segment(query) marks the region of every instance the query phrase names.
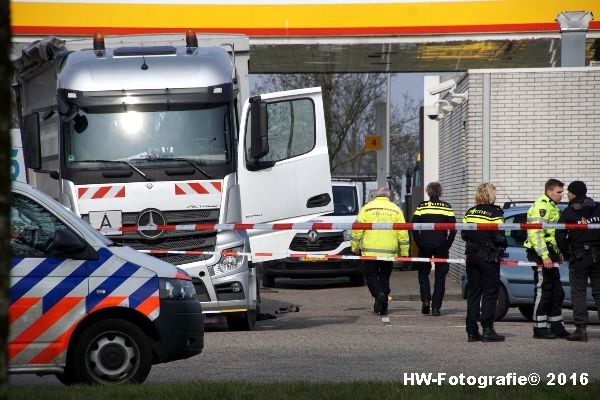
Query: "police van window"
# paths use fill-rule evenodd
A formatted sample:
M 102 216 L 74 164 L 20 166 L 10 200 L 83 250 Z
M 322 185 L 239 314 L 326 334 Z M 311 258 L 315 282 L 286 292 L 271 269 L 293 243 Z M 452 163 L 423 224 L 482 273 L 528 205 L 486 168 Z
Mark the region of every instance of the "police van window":
M 314 148 L 316 135 L 314 105 L 311 99 L 299 99 L 297 100 L 276 102 L 267 104 L 268 134 L 269 153 L 259 160 L 266 162 L 275 162 L 287 159 L 308 153 Z M 245 148 L 246 146 L 246 158 L 251 160 L 250 153 L 250 131 L 251 121 L 249 117 L 246 125 L 247 129 Z
M 39 258 L 56 257 L 61 254 L 54 249 L 53 241 L 55 231 L 61 229 L 68 229 L 67 226 L 47 210 L 36 202 L 24 196 L 17 194 L 13 194 L 11 210 L 11 228 L 10 243 L 12 255 L 19 257 L 30 257 Z

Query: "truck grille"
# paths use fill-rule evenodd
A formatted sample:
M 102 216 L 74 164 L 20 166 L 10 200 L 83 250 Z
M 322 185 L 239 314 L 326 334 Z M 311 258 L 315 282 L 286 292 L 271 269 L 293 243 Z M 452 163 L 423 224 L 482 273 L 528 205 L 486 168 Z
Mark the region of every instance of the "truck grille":
M 290 250 L 307 252 L 324 251 L 328 251 L 336 249 L 344 241 L 343 232 L 320 232 L 315 242 L 313 244 L 308 238 L 308 233 L 297 233 L 290 245 Z
M 125 232 L 119 236 L 108 236 L 113 242 L 139 250 L 143 249 L 152 250 L 170 250 L 183 251 L 187 250 L 198 251 L 214 251 L 216 242 L 216 231 L 165 231 L 157 239 L 149 239 L 144 237 L 138 232 Z M 166 225 L 181 224 L 218 223 L 219 215 L 219 209 L 211 210 L 193 210 L 161 211 Z M 170 264 L 179 265 L 208 259 L 212 255 L 192 255 L 164 254 L 166 255 L 152 255 Z M 122 222 L 124 227 L 137 225 L 137 221 L 140 213 L 122 213 Z M 83 219 L 89 222 L 89 215 L 82 215 Z

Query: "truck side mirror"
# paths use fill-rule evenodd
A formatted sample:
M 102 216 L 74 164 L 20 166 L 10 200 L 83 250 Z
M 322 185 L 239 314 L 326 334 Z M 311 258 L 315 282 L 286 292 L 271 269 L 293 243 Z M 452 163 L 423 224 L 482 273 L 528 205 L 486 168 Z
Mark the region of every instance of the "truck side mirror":
M 269 150 L 268 139 L 268 123 L 267 104 L 261 101 L 258 96 L 250 100 L 251 136 L 251 157 L 256 160 L 258 160 L 268 154 Z
M 40 138 L 39 113 L 33 113 L 24 116 L 23 120 L 22 135 L 24 158 L 26 168 L 30 168 L 38 171 L 41 167 L 41 149 Z

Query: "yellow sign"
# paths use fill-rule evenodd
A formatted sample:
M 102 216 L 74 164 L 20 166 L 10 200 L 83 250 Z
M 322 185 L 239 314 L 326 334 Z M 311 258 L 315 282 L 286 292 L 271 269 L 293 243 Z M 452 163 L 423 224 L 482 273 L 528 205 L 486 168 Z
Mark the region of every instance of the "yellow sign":
M 382 148 L 382 137 L 379 135 L 367 135 L 365 141 L 365 150 L 381 150 Z

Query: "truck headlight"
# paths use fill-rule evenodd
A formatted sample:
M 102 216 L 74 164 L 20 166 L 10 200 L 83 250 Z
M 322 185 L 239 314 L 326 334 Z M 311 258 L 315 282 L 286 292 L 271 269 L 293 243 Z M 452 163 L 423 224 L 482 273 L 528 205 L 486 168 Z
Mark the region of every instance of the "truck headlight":
M 210 276 L 219 276 L 230 272 L 240 268 L 244 265 L 244 256 L 240 255 L 223 255 L 218 263 L 209 268 Z M 243 252 L 244 247 L 243 245 L 237 247 L 224 250 L 224 251 L 229 252 Z
M 352 230 L 344 230 L 343 233 L 343 237 L 344 241 L 351 241 L 352 237 Z
M 169 299 L 182 300 L 187 299 L 195 299 L 196 292 L 194 287 L 192 281 L 179 279 L 159 278 L 159 295 L 161 299 Z

